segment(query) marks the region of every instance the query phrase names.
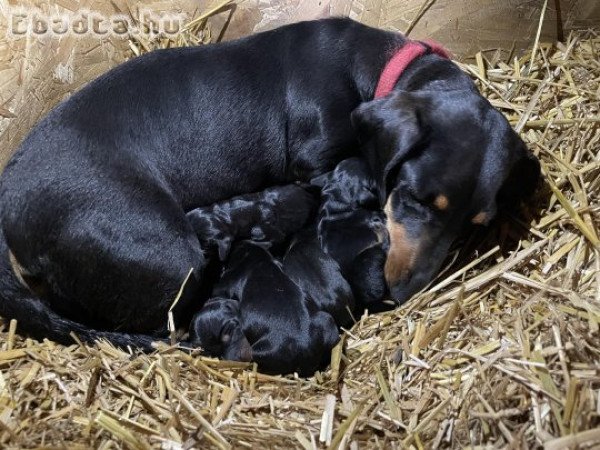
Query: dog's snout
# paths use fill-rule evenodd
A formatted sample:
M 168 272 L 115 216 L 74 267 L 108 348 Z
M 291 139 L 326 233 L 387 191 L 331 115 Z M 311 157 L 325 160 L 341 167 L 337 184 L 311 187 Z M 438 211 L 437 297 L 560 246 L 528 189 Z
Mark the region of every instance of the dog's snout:
M 409 236 L 405 226 L 395 220 L 390 201 L 385 205 L 386 223 L 386 229 L 389 236 L 389 249 L 388 254 L 384 268 L 384 275 L 387 282 L 390 287 L 400 282 L 406 281 L 409 277 L 416 258 L 418 245 L 417 241 Z
M 240 344 L 239 357 L 241 362 L 248 362 L 252 361 L 253 357 L 252 349 L 251 345 L 245 337 Z
M 404 302 L 425 287 L 434 277 L 446 256 L 450 244 L 453 240 L 454 235 L 452 230 L 441 228 L 433 221 L 408 215 L 402 218 L 402 223 L 395 219 L 396 214 L 392 211 L 391 202 L 388 201 L 385 210 L 387 220 L 386 225 L 389 235 L 389 249 L 384 267 L 384 275 L 393 300 L 400 304 Z
M 414 270 L 405 273 L 403 278 L 396 283 L 390 286 L 390 293 L 393 300 L 399 304 L 406 302 L 410 297 L 425 287 L 430 280 L 431 276 L 430 272 L 425 272 L 418 270 Z
M 230 335 L 228 335 L 227 344 L 223 353 L 224 359 L 228 360 L 244 362 L 250 362 L 253 358 L 252 346 L 244 334 L 241 329 L 237 329 Z

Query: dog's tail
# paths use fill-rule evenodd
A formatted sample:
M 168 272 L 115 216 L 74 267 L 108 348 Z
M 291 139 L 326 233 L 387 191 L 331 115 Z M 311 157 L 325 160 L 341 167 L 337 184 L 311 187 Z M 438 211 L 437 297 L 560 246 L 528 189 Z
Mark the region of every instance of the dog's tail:
M 24 283 L 17 274 L 11 262 L 9 250 L 4 234 L 0 231 L 0 316 L 5 319 L 16 319 L 19 332 L 27 334 L 36 339 L 42 339 L 47 338 L 62 344 L 71 344 L 75 342 L 72 336 L 72 332 L 83 342 L 92 343 L 103 338 L 118 347 L 125 348 L 129 346 L 148 352 L 154 350 L 153 343 L 164 340 L 145 335 L 93 330 L 77 322 L 62 317 L 51 309 L 44 301 L 36 296 Z

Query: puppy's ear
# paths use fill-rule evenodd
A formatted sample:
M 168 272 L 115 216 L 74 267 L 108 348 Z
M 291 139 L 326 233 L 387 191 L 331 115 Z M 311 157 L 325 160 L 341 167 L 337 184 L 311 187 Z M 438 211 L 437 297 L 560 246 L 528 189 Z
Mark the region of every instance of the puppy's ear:
M 427 99 L 415 94 L 406 92 L 393 92 L 388 96 L 368 102 L 362 104 L 352 112 L 351 121 L 361 143 L 364 156 L 368 162 L 379 185 L 381 203 L 384 204 L 389 194 L 390 186 L 399 167 L 407 157 L 410 151 L 416 147 L 426 133 L 424 115 L 426 111 Z

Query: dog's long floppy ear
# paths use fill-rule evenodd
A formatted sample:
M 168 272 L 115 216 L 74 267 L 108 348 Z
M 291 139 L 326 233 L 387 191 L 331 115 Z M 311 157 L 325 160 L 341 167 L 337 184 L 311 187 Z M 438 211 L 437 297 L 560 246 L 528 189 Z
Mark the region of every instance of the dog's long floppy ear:
M 513 204 L 532 195 L 537 187 L 541 172 L 539 160 L 524 145 L 519 145 L 518 155 L 512 166 L 510 171 L 498 194 L 498 200 L 501 205 Z
M 425 123 L 426 99 L 408 92 L 393 92 L 388 96 L 368 102 L 362 104 L 353 111 L 351 117 L 352 123 L 360 141 L 363 153 L 369 164 L 373 174 L 379 184 L 380 202 L 384 204 L 389 194 L 389 188 L 394 175 L 411 150 L 415 148 L 426 134 Z
M 540 178 L 540 164 L 538 160 L 527 148 L 525 144 L 500 113 L 494 111 L 496 118 L 492 123 L 493 130 L 490 134 L 482 171 L 476 192 L 478 204 L 481 208 L 473 223 L 485 224 L 495 215 L 498 207 L 514 206 L 533 194 Z

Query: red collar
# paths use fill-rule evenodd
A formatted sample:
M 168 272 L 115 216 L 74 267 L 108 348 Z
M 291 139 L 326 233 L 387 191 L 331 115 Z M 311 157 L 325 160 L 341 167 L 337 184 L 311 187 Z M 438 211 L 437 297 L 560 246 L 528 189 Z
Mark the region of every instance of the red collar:
M 449 53 L 439 44 L 433 41 L 428 40 L 423 42 L 417 41 L 409 41 L 397 51 L 387 63 L 380 76 L 375 93 L 374 98 L 380 98 L 390 93 L 404 71 L 408 66 L 412 62 L 417 58 L 423 55 L 429 51 L 444 58 L 450 58 Z

